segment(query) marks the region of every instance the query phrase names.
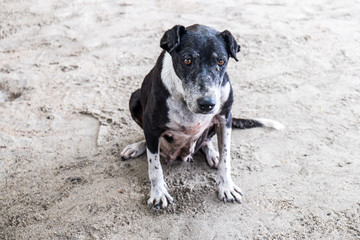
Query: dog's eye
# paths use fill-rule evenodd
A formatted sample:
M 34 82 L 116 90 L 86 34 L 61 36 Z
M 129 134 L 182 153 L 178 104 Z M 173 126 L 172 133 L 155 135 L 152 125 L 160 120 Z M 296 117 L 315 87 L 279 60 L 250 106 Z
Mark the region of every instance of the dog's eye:
M 218 59 L 217 62 L 218 65 L 220 66 L 224 65 L 225 61 L 221 59 Z
M 191 58 L 186 58 L 184 61 L 184 62 L 187 66 L 191 65 L 192 62 Z

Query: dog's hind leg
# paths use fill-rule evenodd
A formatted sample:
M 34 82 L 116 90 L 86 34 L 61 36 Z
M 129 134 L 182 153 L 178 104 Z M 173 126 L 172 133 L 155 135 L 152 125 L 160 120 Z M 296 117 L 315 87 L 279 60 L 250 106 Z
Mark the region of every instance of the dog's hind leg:
M 121 157 L 124 161 L 125 160 L 132 158 L 135 158 L 145 153 L 146 149 L 146 144 L 145 140 L 143 141 L 127 145 L 123 151 L 121 153 Z
M 213 168 L 218 168 L 219 162 L 219 155 L 218 151 L 216 151 L 212 143 L 211 139 L 207 139 L 209 140 L 206 140 L 201 148 L 201 149 L 203 152 L 205 154 L 208 165 Z
M 142 106 L 140 100 L 141 93 L 141 89 L 138 89 L 134 92 L 133 92 L 130 98 L 129 104 L 129 108 L 131 113 L 131 115 L 135 122 L 142 128 L 143 128 L 143 123 L 142 116 L 143 111 Z M 127 145 L 125 148 L 121 153 L 121 157 L 124 161 L 131 158 L 135 158 L 145 153 L 146 149 L 146 144 L 145 139 L 144 141 L 138 142 L 131 144 Z
M 135 122 L 142 128 L 143 128 L 143 111 L 140 99 L 141 95 L 141 89 L 138 89 L 134 92 L 133 92 L 130 98 L 129 104 L 129 108 L 131 113 L 131 115 Z

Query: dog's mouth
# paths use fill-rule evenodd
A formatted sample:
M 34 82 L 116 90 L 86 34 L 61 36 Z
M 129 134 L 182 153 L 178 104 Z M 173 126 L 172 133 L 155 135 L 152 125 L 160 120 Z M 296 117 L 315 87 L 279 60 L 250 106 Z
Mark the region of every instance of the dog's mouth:
M 201 111 L 201 110 L 196 113 L 198 114 L 202 114 L 207 115 L 212 114 L 215 112 L 213 111 Z

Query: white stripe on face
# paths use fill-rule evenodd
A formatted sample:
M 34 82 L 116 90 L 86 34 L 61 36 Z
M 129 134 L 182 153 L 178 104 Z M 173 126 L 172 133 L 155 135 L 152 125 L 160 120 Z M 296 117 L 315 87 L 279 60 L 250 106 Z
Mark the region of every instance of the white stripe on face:
M 184 92 L 181 79 L 177 76 L 173 67 L 173 64 L 171 55 L 167 52 L 165 52 L 164 56 L 162 69 L 161 72 L 161 78 L 167 90 L 169 91 L 170 95 L 178 99 L 180 99 L 184 98 Z

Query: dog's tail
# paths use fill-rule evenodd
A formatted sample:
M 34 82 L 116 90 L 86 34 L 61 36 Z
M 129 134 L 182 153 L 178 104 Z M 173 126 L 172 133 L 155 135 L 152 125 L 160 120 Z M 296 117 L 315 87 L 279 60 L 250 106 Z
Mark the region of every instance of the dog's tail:
M 272 128 L 278 130 L 284 129 L 286 127 L 281 123 L 273 120 L 260 118 L 252 119 L 232 118 L 232 126 L 233 128 L 244 129 L 260 127 Z

